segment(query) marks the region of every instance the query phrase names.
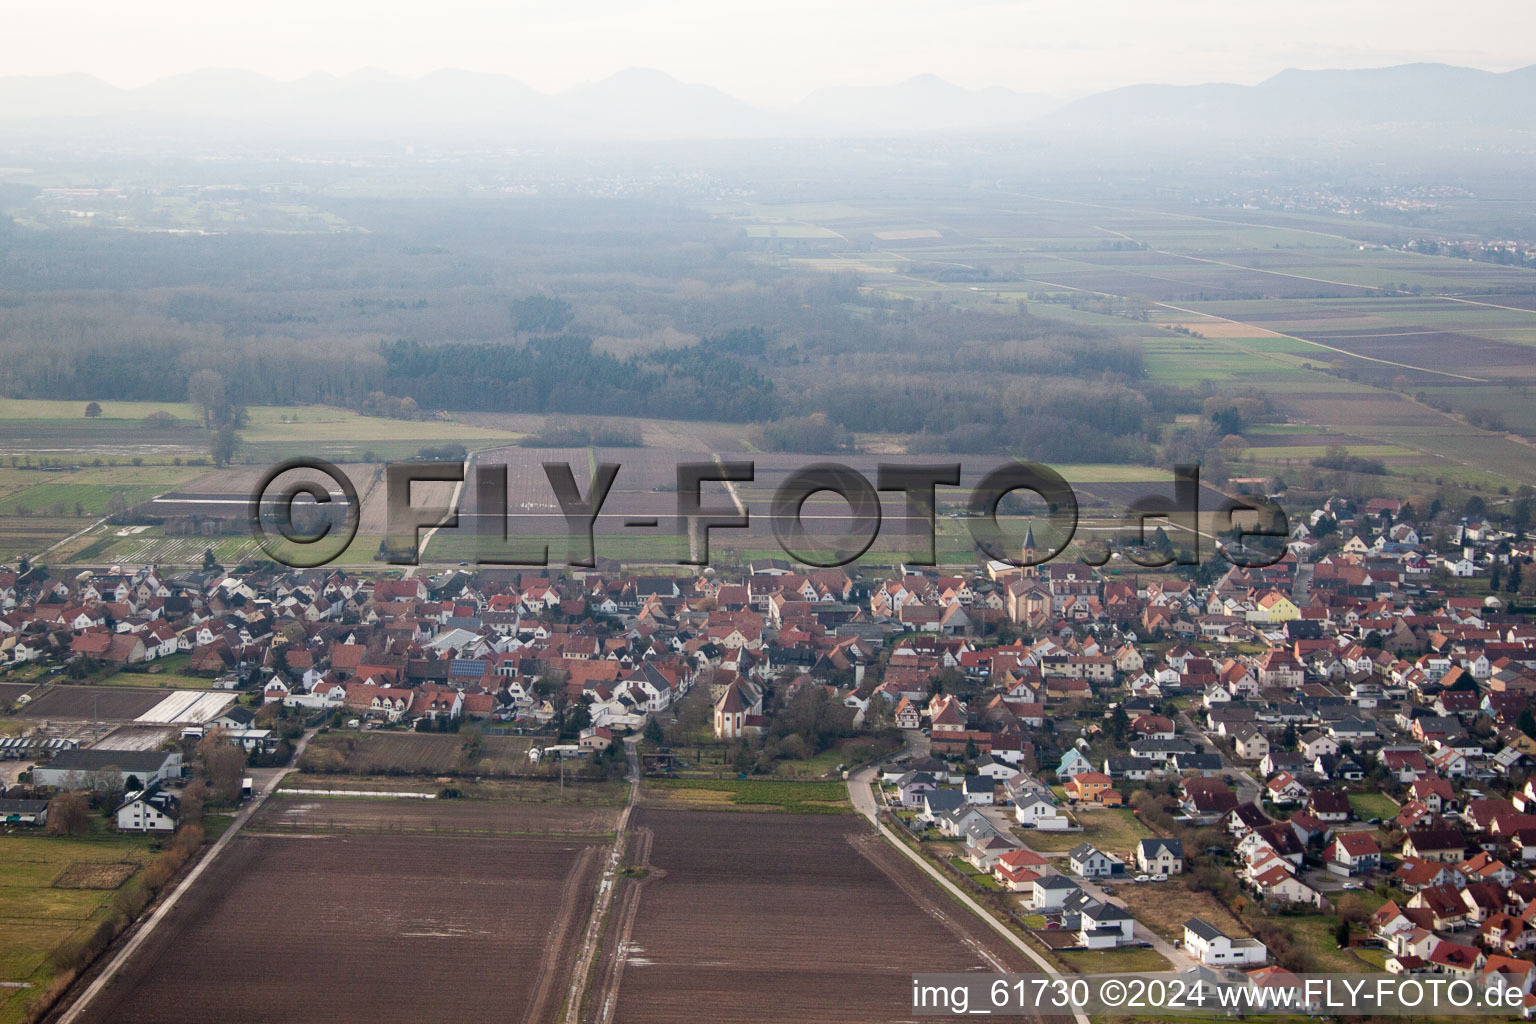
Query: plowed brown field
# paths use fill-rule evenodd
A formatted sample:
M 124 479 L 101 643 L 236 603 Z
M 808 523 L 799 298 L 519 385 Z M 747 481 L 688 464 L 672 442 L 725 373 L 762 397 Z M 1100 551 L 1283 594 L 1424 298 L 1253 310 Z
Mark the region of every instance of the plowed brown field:
M 767 815 L 640 808 L 632 820 L 632 856 L 648 874 L 618 901 L 601 990 L 589 1000 L 587 1019 L 636 1024 L 689 1021 L 795 1024 L 905 1020 L 910 1017 L 911 975 L 915 972 L 1020 972 L 1032 969 L 1024 958 L 951 900 L 854 816 Z
M 569 984 L 570 967 L 596 884 L 602 844 L 570 839 L 475 837 L 453 827 L 456 808 L 446 803 L 433 811 L 446 821 L 442 833 L 356 834 L 312 816 L 308 832 L 251 834 L 238 837 L 92 1006 L 84 1019 L 94 1024 L 266 1024 L 273 1021 L 324 1021 L 328 1024 L 418 1024 L 424 1021 L 548 1022 L 555 1019 Z M 545 809 L 528 807 L 528 821 L 515 820 L 525 808 L 511 807 L 495 821 L 532 831 L 544 824 Z M 408 801 L 328 800 L 326 804 L 383 808 Z M 484 816 L 472 813 L 458 825 L 484 827 Z

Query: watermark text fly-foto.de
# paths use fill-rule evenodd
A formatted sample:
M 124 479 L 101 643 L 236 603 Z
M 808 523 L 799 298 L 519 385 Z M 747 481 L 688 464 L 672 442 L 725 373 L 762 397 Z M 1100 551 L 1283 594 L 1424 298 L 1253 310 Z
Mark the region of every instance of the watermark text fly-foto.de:
M 592 568 L 598 558 L 597 524 L 623 467 L 617 463 L 595 463 L 583 483 L 568 462 L 542 462 L 545 489 L 538 495 L 510 494 L 506 464 L 476 464 L 470 474 L 462 463 L 399 462 L 382 469 L 386 532 L 379 555 L 390 564 L 417 565 L 425 531 L 460 528 L 462 517 L 473 521 L 473 561 L 479 565 L 544 566 L 552 562 L 549 541 L 514 535 L 507 527 L 532 498 L 556 510 L 565 530 L 567 565 Z M 960 463 L 879 463 L 872 476 L 839 462 L 816 462 L 788 471 L 775 489 L 765 515 L 778 547 L 794 561 L 819 568 L 847 565 L 871 550 L 885 523 L 880 493 L 902 496 L 908 565 L 937 565 L 937 511 L 942 490 L 961 486 Z M 253 488 L 247 508 L 252 534 L 268 557 L 294 567 L 316 567 L 334 561 L 355 538 L 362 514 L 357 488 L 342 469 L 320 458 L 299 458 L 274 465 Z M 1048 465 L 1010 461 L 989 469 L 965 495 L 959 512 L 974 547 L 984 557 L 1015 566 L 1039 565 L 1065 553 L 1079 531 L 1079 501 L 1070 483 Z M 1074 558 L 1100 566 L 1118 554 L 1145 568 L 1201 562 L 1201 491 L 1198 466 L 1180 465 L 1171 469 L 1172 496 L 1150 493 L 1127 502 L 1119 536 L 1078 541 Z M 679 462 L 665 488 L 674 491 L 676 532 L 687 545 L 677 564 L 707 566 L 712 531 L 750 529 L 754 512 L 735 487 L 758 480 L 754 461 Z M 1268 499 L 1249 497 L 1206 511 L 1231 542 L 1211 545 L 1226 560 L 1247 569 L 1270 565 L 1283 558 L 1288 528 L 1284 512 Z M 1050 540 L 1036 549 L 1003 527 L 1001 505 L 1018 491 L 1032 495 L 1043 507 L 1042 535 Z M 1175 528 L 1182 538 L 1178 551 L 1153 549 L 1147 535 L 1161 524 Z M 807 501 L 827 493 L 843 504 L 834 514 L 807 514 Z M 422 483 L 452 490 L 452 499 L 426 500 L 419 495 Z M 624 527 L 658 528 L 660 518 L 624 516 Z M 724 485 L 727 499 L 705 497 L 706 485 Z M 472 497 L 461 507 L 467 483 Z M 1271 542 L 1256 549 L 1249 539 Z

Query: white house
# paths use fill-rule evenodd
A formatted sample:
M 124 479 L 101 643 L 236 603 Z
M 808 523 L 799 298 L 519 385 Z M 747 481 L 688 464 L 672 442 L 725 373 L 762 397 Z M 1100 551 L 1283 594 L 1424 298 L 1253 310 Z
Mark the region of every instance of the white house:
M 1448 558 L 1442 559 L 1442 565 L 1452 576 L 1462 578 L 1469 578 L 1476 575 L 1476 565 L 1472 560 L 1463 556 L 1455 559 Z
M 1070 823 L 1068 819 L 1060 814 L 1056 806 L 1038 793 L 1020 797 L 1015 806 L 1015 817 L 1019 824 L 1044 830 L 1061 830 L 1067 828 Z
M 179 802 L 176 797 L 152 785 L 148 789 L 128 795 L 119 806 L 116 813 L 117 828 L 121 831 L 148 831 L 171 832 L 176 829 L 179 815 Z
M 1079 941 L 1085 947 L 1091 949 L 1113 948 L 1134 941 L 1134 917 L 1122 907 L 1107 902 L 1091 901 L 1082 906 L 1079 912 Z
M 1114 873 L 1114 869 L 1119 862 L 1090 844 L 1085 842 L 1077 845 L 1069 853 L 1069 863 L 1073 874 L 1084 878 L 1107 877 Z
M 1043 912 L 1061 909 L 1069 896 L 1082 891 L 1078 885 L 1070 879 L 1058 874 L 1048 874 L 1034 880 L 1030 907 L 1037 912 Z
M 1182 872 L 1184 864 L 1182 841 L 1177 839 L 1151 838 L 1139 841 L 1136 850 L 1136 862 L 1139 869 L 1146 874 L 1165 874 L 1170 875 Z
M 962 787 L 966 804 L 989 806 L 994 803 L 995 781 L 986 775 L 965 776 Z
M 1019 769 L 988 754 L 981 757 L 976 763 L 978 774 L 1000 782 L 1005 782 L 1009 779 L 1019 774 Z
M 1184 945 L 1191 955 L 1206 967 L 1222 967 L 1255 965 L 1264 963 L 1268 958 L 1267 949 L 1263 943 L 1251 938 L 1233 939 L 1219 929 L 1200 918 L 1192 918 L 1184 924 Z
M 1349 876 L 1361 874 L 1375 870 L 1380 867 L 1381 851 L 1373 836 L 1367 832 L 1340 833 L 1328 847 L 1324 854 L 1327 870 L 1334 873 Z

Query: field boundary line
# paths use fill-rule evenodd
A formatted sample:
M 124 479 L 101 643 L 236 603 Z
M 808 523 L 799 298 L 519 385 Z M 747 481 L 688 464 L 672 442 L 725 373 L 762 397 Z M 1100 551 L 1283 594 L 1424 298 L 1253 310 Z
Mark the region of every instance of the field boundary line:
M 441 524 L 429 529 L 421 538 L 418 546 L 416 563 L 407 567 L 403 575 L 404 580 L 414 578 L 416 572 L 427 559 L 427 552 L 432 540 L 443 527 Z M 467 474 L 456 482 L 448 504 L 449 508 L 457 510 Z M 473 465 L 473 459 L 471 455 L 468 459 L 468 464 Z
M 616 821 L 614 842 L 603 865 L 594 902 L 591 908 L 573 966 L 571 985 L 562 1017 L 566 1024 L 577 1024 L 585 998 L 590 974 L 601 940 L 605 918 L 618 882 L 618 873 L 625 850 L 625 835 L 631 814 L 639 799 L 641 778 L 635 738 L 627 738 L 624 742 L 630 785 L 628 801 Z
M 596 855 L 595 848 L 589 846 L 582 850 L 571 866 L 561 892 L 553 931 L 546 935 L 544 949 L 537 971 L 538 981 L 523 1017 L 526 1024 L 538 1024 L 546 1018 L 548 1002 L 556 990 L 558 969 L 565 948 L 577 924 L 576 917 L 581 898 L 582 880 Z
M 612 956 L 602 988 L 602 1001 L 594 1024 L 610 1024 L 616 1012 L 619 994 L 642 894 L 641 885 L 635 884 L 626 888 L 616 909 L 617 917 L 612 936 Z M 635 866 L 648 871 L 650 852 L 654 836 L 651 830 L 642 826 L 635 831 L 635 841 L 632 849 Z
M 1493 383 L 1487 379 L 1440 370 L 1354 353 L 1310 339 L 1267 329 L 1256 328 L 1239 320 L 1217 314 L 1182 307 L 1166 302 L 1153 302 L 1158 306 L 1186 314 L 1210 317 L 1250 329 L 1263 330 L 1270 335 L 1295 341 L 1351 358 L 1476 383 Z

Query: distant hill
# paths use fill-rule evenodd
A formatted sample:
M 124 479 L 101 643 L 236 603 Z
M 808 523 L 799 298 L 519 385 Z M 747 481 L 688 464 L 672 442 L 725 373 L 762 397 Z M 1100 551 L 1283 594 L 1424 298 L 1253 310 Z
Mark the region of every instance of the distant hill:
M 683 83 L 658 70 L 631 68 L 594 84 L 576 87 L 553 99 L 574 134 L 619 138 L 738 138 L 767 136 L 788 127 L 772 115 L 710 86 Z
M 1315 125 L 1374 124 L 1447 124 L 1491 128 L 1536 128 L 1536 65 L 1504 73 L 1435 64 L 1420 63 L 1365 70 L 1286 70 L 1253 87 L 1224 84 L 1190 86 L 1138 85 L 1089 96 L 1067 104 L 1045 119 L 1047 123 L 1109 128 L 1154 127 L 1174 125 L 1229 131 L 1256 131 L 1268 126 L 1291 129 Z
M 345 136 L 433 133 L 612 139 L 714 139 L 961 132 L 967 133 L 1066 128 L 1094 131 L 1155 131 L 1171 127 L 1238 135 L 1268 130 L 1301 131 L 1317 126 L 1423 124 L 1495 129 L 1536 129 L 1536 65 L 1502 74 L 1434 63 L 1365 70 L 1284 71 L 1257 85 L 1131 86 L 1060 104 L 1049 97 L 997 88 L 970 90 L 932 75 L 919 75 L 894 85 L 821 89 L 784 111 L 767 111 L 706 85 L 685 83 L 659 71 L 635 68 L 551 97 L 508 76 L 444 70 L 414 80 L 371 70 L 343 76 L 316 74 L 289 83 L 242 70 L 205 70 L 169 77 L 135 89 L 120 89 L 87 74 L 0 77 L 0 120 L 52 125 L 61 119 L 93 118 L 257 124 Z
M 1001 88 L 974 90 L 958 86 L 931 74 L 918 76 L 891 87 L 836 87 L 816 91 L 791 110 L 801 124 L 857 134 L 899 134 L 917 132 L 998 130 L 1017 129 L 1060 105 L 1053 98 L 1039 94 L 1024 94 Z

